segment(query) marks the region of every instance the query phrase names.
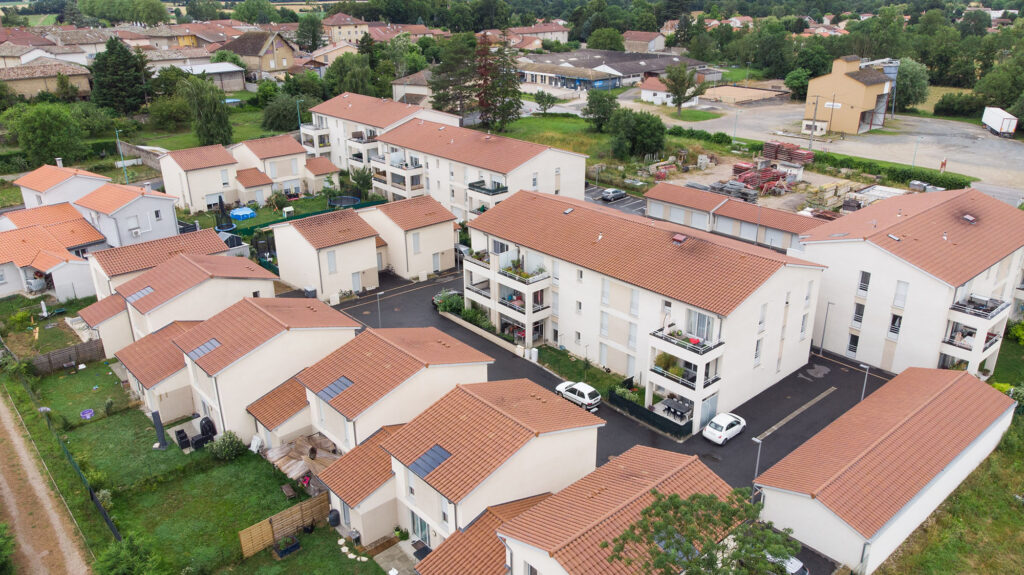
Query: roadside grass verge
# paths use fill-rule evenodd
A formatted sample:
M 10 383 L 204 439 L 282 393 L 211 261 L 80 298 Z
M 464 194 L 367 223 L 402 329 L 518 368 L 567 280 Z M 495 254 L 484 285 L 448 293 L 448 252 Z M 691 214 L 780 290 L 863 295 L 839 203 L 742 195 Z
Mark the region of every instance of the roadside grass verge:
M 683 109 L 677 114 L 672 112 L 671 117 L 678 120 L 690 122 L 697 122 L 709 120 L 721 117 L 725 114 L 705 110 L 691 109 Z

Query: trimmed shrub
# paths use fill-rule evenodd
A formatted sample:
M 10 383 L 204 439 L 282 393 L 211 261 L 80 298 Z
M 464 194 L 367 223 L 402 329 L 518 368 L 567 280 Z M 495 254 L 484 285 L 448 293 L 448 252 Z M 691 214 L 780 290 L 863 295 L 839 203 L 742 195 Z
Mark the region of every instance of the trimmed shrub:
M 247 450 L 246 446 L 236 434 L 232 431 L 228 430 L 223 433 L 219 439 L 210 445 L 210 450 L 214 457 L 218 459 L 227 461 L 232 460 L 243 454 Z
M 864 173 L 880 175 L 895 183 L 905 184 L 913 180 L 925 181 L 933 185 L 951 189 L 962 189 L 970 186 L 971 181 L 968 177 L 947 173 L 941 173 L 936 170 L 924 168 L 894 165 L 883 165 L 871 160 L 837 155 L 824 152 L 816 152 L 815 156 L 814 165 L 857 170 Z
M 983 96 L 977 94 L 966 92 L 968 93 L 946 93 L 935 104 L 933 113 L 937 116 L 952 116 L 957 117 L 980 118 L 987 103 L 987 99 Z

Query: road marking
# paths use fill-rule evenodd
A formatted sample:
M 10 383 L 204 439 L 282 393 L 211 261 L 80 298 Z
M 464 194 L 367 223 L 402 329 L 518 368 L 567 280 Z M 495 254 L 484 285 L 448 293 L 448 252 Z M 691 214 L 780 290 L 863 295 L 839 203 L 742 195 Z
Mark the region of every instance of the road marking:
M 778 429 L 833 392 L 838 388 L 833 386 L 828 389 L 793 412 L 757 437 L 758 440 L 762 440 Z
M 440 285 L 448 283 L 453 280 L 458 278 L 458 275 L 452 274 L 451 279 L 439 282 L 432 282 L 405 290 L 400 292 L 388 294 L 379 298 L 381 301 L 400 295 L 427 288 L 435 288 Z M 346 311 L 358 308 L 367 305 L 376 304 L 378 299 L 372 295 L 368 296 L 369 300 L 365 302 L 358 303 L 350 306 L 341 308 L 342 311 Z M 395 290 L 399 288 L 391 288 Z M 448 277 L 446 276 L 438 276 L 441 277 Z

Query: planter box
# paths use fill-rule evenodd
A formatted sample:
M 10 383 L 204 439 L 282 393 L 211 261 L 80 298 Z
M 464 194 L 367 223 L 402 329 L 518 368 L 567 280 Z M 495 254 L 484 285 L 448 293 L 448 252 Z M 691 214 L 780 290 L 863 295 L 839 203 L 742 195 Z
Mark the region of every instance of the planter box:
M 301 545 L 297 538 L 293 536 L 289 536 L 279 541 L 275 546 L 274 551 L 279 559 L 283 558 L 300 549 Z
M 507 350 L 514 354 L 519 355 L 517 345 L 506 340 L 473 324 L 470 323 L 458 316 L 447 312 L 438 312 L 442 316 L 462 326 L 478 335 Z

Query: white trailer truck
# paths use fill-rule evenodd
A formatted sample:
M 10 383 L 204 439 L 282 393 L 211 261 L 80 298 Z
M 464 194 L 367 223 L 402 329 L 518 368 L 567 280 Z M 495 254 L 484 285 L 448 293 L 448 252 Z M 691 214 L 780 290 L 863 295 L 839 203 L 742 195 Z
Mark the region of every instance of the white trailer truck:
M 985 107 L 983 114 L 983 124 L 993 133 L 1001 137 L 1012 137 L 1017 125 L 1018 119 L 1001 108 L 993 107 Z

